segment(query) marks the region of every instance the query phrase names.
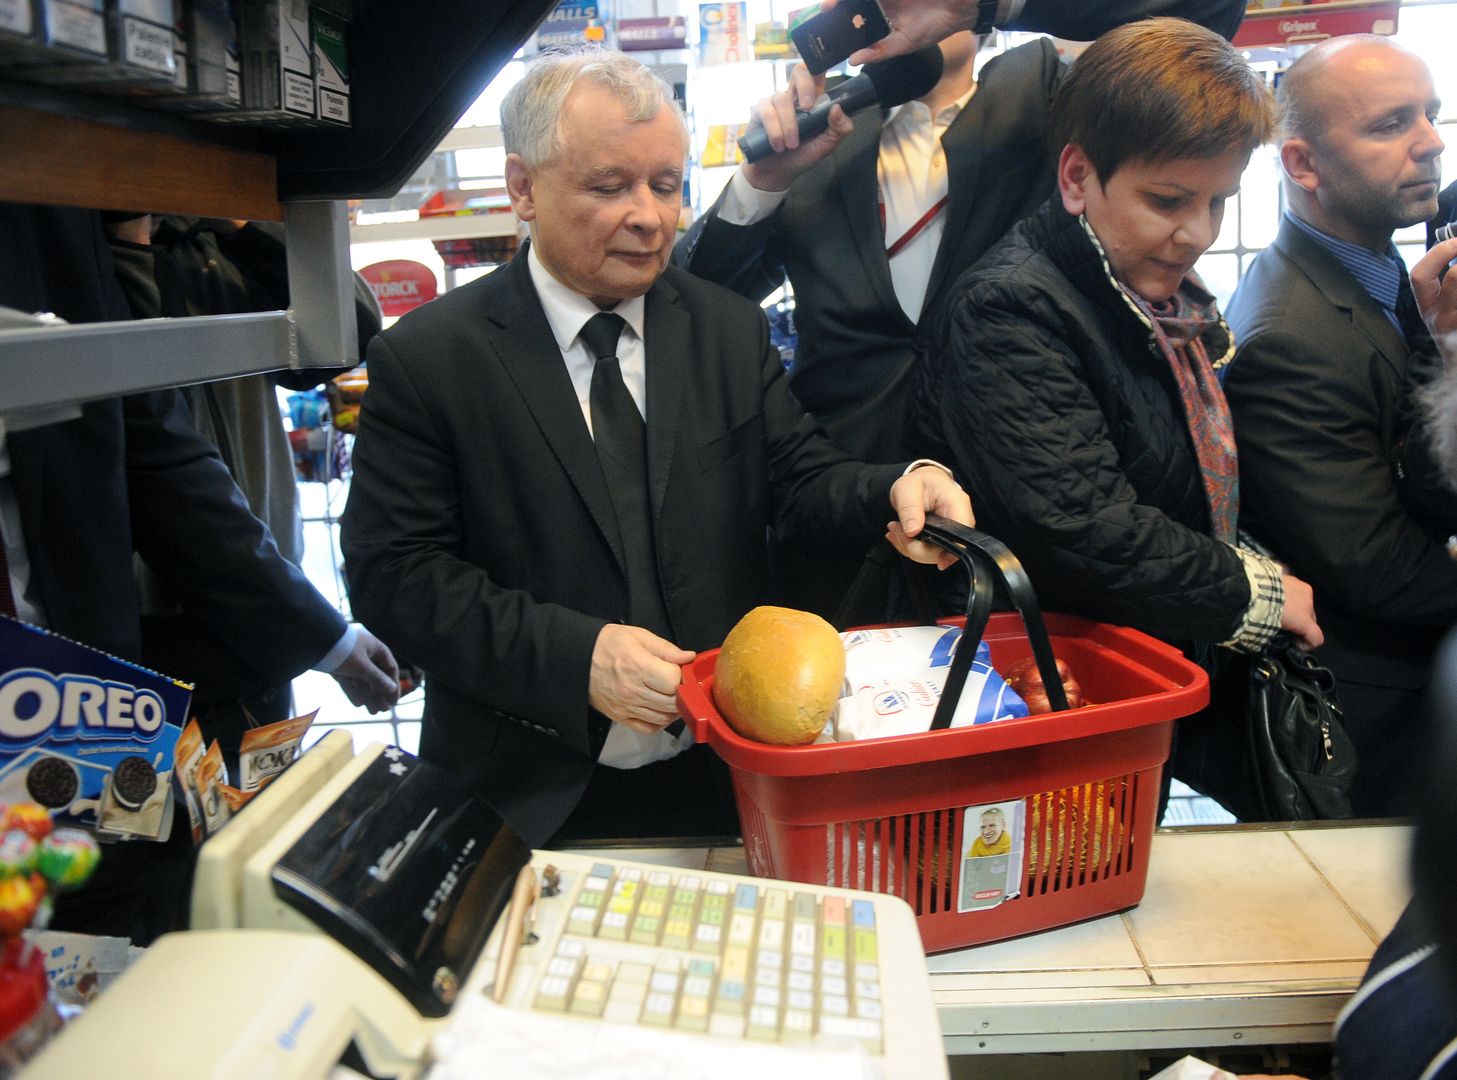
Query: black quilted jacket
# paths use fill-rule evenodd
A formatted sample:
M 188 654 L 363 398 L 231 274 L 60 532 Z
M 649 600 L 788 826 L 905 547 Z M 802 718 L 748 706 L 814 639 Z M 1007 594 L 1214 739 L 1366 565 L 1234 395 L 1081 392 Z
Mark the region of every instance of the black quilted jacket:
M 1145 325 L 1109 279 L 1095 247 L 1056 196 L 1015 228 L 954 285 L 918 364 L 915 452 L 949 462 L 971 494 L 979 526 L 1004 540 L 1024 563 L 1044 607 L 1135 627 L 1180 645 L 1226 640 L 1236 632 L 1250 600 L 1241 560 L 1231 547 L 1212 539 L 1195 453 L 1172 374 Z M 1222 323 L 1204 337 L 1211 358 L 1224 357 L 1230 339 Z

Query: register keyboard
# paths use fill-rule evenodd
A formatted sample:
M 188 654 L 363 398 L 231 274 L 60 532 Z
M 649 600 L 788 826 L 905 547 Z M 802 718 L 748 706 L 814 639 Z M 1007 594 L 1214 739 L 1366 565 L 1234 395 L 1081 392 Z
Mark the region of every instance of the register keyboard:
M 536 851 L 531 864 L 548 882 L 529 919 L 535 942 L 522 946 L 512 965 L 504 1004 L 555 1014 L 733 1039 L 802 1044 L 819 1038 L 860 1043 L 890 1078 L 943 1076 L 946 1067 L 920 940 L 910 908 L 898 899 L 875 894 L 706 871 L 692 871 L 571 853 Z M 487 961 L 500 955 L 502 927 L 484 949 Z

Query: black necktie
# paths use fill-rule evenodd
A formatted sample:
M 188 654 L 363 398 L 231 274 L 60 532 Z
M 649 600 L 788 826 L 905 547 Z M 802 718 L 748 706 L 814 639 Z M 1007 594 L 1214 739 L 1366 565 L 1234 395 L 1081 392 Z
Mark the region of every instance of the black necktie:
M 671 639 L 671 630 L 663 601 L 656 561 L 647 484 L 646 434 L 643 419 L 623 379 L 616 346 L 625 322 L 620 316 L 605 312 L 593 316 L 578 335 L 595 359 L 589 398 L 594 442 L 613 503 L 627 566 L 630 604 L 627 621 Z

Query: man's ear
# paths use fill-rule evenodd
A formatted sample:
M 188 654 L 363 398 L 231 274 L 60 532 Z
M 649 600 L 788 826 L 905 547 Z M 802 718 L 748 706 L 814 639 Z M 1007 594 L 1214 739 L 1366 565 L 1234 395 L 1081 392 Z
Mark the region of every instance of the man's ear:
M 1059 160 L 1057 172 L 1058 187 L 1065 210 L 1076 217 L 1086 210 L 1088 185 L 1096 182 L 1096 173 L 1090 160 L 1077 144 L 1068 144 L 1063 148 Z
M 1290 138 L 1280 145 L 1279 152 L 1282 169 L 1291 182 L 1308 192 L 1315 193 L 1319 186 L 1319 181 L 1314 148 L 1308 140 L 1297 138 Z
M 533 222 L 536 216 L 533 193 L 534 179 L 530 168 L 519 154 L 511 153 L 505 157 L 505 181 L 507 190 L 513 209 L 520 220 L 527 222 Z

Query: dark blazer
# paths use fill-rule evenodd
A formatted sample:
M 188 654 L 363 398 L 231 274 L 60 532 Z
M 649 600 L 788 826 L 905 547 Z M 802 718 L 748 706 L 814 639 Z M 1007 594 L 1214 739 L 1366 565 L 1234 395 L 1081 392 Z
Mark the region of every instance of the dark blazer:
M 587 705 L 591 654 L 602 625 L 626 619 L 629 597 L 607 489 L 566 368 L 535 291 L 524 250 L 511 264 L 418 310 L 375 339 L 369 350 L 370 387 L 364 400 L 342 537 L 353 610 L 392 647 L 420 664 L 428 674 L 422 753 L 469 780 L 531 844 L 551 836 L 580 798 L 607 733 L 607 721 Z M 862 552 L 891 516 L 886 493 L 900 470 L 854 462 L 835 449 L 790 397 L 763 313 L 750 302 L 670 267 L 646 295 L 648 479 L 660 576 L 673 639 L 690 650 L 717 646 L 738 618 L 769 595 L 764 533 L 769 525 L 814 542 Z
M 854 117 L 855 128 L 829 156 L 798 177 L 776 213 L 748 227 L 720 220 L 717 203 L 700 217 L 675 247 L 674 264 L 759 301 L 789 279 L 795 294 L 796 355 L 789 383 L 796 397 L 844 449 L 869 461 L 893 461 L 901 455 L 902 430 L 917 329 L 896 300 L 877 209 L 877 166 L 883 111 L 870 108 Z M 1064 71 L 1049 40 L 1042 39 L 991 60 L 980 73 L 978 91 L 943 136 L 948 169 L 946 224 L 922 311 L 930 311 L 949 285 L 1017 221 L 1034 209 L 1052 188 L 1053 162 L 1048 150 L 1048 102 Z
M 796 179 L 778 212 L 747 228 L 723 222 L 711 207 L 677 244 L 674 264 L 759 301 L 789 279 L 794 290 L 797 343 L 790 385 L 797 398 L 845 450 L 867 461 L 893 461 L 903 455 L 902 438 L 918 329 L 954 281 L 1015 224 L 1053 192 L 1057 148 L 1050 145 L 1049 104 L 1065 72 L 1050 41 L 1043 38 L 995 57 L 979 71 L 977 92 L 942 137 L 949 172 L 946 223 L 919 320 L 908 319 L 895 296 L 877 208 L 877 162 L 884 111 L 871 108 L 854 117 L 855 128 L 830 155 Z M 1041 31 L 1075 40 L 1089 40 L 1120 24 L 1154 15 L 1178 15 L 1232 37 L 1245 12 L 1241 0 L 1121 0 L 1117 3 L 1071 4 L 1063 0 L 1030 0 L 1006 29 Z
M 1422 526 L 1399 497 L 1393 471 L 1401 401 L 1409 357 L 1407 341 L 1350 273 L 1320 244 L 1287 220 L 1273 245 L 1257 257 L 1238 288 L 1226 314 L 1239 346 L 1224 383 L 1235 421 L 1240 460 L 1242 524 L 1314 588 L 1316 611 L 1327 642 L 1317 653 L 1343 683 L 1391 690 L 1376 696 L 1398 712 L 1426 684 L 1435 648 L 1445 629 L 1457 622 L 1457 566 L 1436 534 Z M 1414 718 L 1364 706 L 1356 716 L 1348 701 L 1347 712 L 1359 744 L 1364 730 L 1381 729 L 1386 744 L 1414 726 Z

